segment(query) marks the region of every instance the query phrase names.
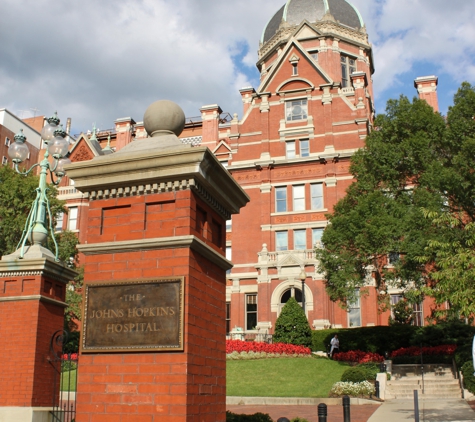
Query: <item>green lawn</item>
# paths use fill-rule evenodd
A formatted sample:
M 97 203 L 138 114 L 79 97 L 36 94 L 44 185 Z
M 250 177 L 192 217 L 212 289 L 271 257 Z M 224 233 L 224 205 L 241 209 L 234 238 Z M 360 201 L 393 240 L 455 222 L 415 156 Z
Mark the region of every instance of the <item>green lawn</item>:
M 65 371 L 61 374 L 62 376 L 61 380 L 60 391 L 76 391 L 76 377 L 77 371 L 78 370 L 74 369 L 70 371 Z M 68 382 L 69 384 L 69 389 L 68 386 Z
M 227 396 L 286 397 L 327 397 L 333 384 L 340 380 L 342 374 L 349 366 L 343 363 L 327 359 L 307 358 L 278 358 L 274 359 L 242 360 L 227 360 Z

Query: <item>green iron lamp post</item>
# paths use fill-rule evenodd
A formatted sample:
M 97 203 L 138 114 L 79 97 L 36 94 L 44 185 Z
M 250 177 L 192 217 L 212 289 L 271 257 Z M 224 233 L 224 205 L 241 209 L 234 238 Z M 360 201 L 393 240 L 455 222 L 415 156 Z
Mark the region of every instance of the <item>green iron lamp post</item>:
M 43 128 L 41 132 L 41 136 L 46 146 L 46 151 L 43 160 L 39 163 L 33 165 L 29 170 L 23 171 L 19 169 L 18 165 L 28 158 L 29 152 L 27 145 L 25 144 L 26 138 L 23 133 L 22 128 L 14 138 L 15 142 L 10 145 L 8 153 L 15 166 L 15 170 L 20 174 L 25 175 L 29 174 L 35 167 L 40 167 L 40 176 L 39 185 L 36 189 L 37 194 L 26 222 L 22 237 L 18 245 L 17 249 L 21 247 L 20 258 L 24 258 L 24 250 L 27 240 L 32 245 L 46 246 L 49 229 L 55 246 L 55 257 L 58 262 L 58 246 L 54 237 L 54 231 L 52 225 L 52 217 L 47 194 L 48 190 L 47 177 L 49 171 L 51 176 L 51 180 L 54 185 L 58 185 L 65 174 L 64 166 L 72 162 L 66 157 L 68 153 L 68 142 L 65 138 L 66 134 L 63 129 L 56 112 L 53 116 L 47 119 L 47 123 Z M 50 154 L 53 158 L 53 162 L 49 161 Z M 58 178 L 55 181 L 53 174 Z

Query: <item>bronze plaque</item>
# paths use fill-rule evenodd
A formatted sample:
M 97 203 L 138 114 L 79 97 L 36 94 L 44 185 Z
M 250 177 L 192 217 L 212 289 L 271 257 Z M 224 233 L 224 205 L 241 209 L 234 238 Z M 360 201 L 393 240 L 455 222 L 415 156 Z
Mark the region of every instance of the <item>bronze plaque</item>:
M 162 278 L 149 280 L 112 282 L 84 283 L 85 290 L 83 312 L 83 329 L 81 345 L 81 353 L 113 352 L 162 351 L 183 350 L 183 278 Z

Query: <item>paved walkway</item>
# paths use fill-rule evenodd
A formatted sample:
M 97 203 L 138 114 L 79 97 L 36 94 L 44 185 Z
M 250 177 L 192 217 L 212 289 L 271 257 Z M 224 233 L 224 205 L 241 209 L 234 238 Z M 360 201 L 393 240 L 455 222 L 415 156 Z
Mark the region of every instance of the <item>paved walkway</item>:
M 281 398 L 228 398 L 227 410 L 239 414 L 253 414 L 259 412 L 269 414 L 274 421 L 284 416 L 290 419 L 297 417 L 305 418 L 310 422 L 318 422 L 318 403 L 327 403 L 328 422 L 343 422 L 343 408 L 341 404 L 341 399 L 303 399 Z M 350 410 L 351 422 L 395 422 L 414 421 L 414 400 L 387 400 L 383 404 L 366 400 L 352 399 Z M 448 399 L 419 399 L 419 422 L 475 422 L 475 402 L 468 403 L 464 400 Z
M 446 422 L 450 421 L 457 422 L 475 422 L 475 412 L 469 404 L 464 399 L 429 399 L 419 398 L 419 422 Z M 398 399 L 396 400 L 388 400 L 374 412 L 367 422 L 394 422 L 415 421 L 414 406 L 414 400 L 409 400 Z

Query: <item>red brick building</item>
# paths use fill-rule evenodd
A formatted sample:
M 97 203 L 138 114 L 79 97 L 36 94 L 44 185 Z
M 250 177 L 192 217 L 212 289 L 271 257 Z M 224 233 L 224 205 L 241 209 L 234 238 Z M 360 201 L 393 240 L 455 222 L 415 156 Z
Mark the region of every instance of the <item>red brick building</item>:
M 224 114 L 217 104 L 201 107 L 201 117 L 188 119 L 181 137 L 183 142 L 208 147 L 235 178 L 250 197 L 251 202 L 227 223 L 226 255 L 235 265 L 228 275 L 226 305 L 228 332 L 272 333 L 281 308 L 291 296 L 304 303 L 310 325 L 315 328 L 386 325 L 390 313 L 378 314 L 377 291 L 369 280 L 369 295 L 351 305 L 348 313 L 329 300 L 322 275 L 318 273 L 314 249 L 321 246 L 320 238 L 327 224 L 325 216 L 344 195 L 352 180 L 349 168 L 351 155 L 361 147 L 372 126 L 374 111 L 372 77 L 374 70 L 372 50 L 362 17 L 354 7 L 344 0 L 289 0 L 266 25 L 260 42 L 257 66 L 261 75 L 259 88 L 242 88 L 243 116 Z M 123 148 L 134 139 L 147 136 L 141 122 L 137 123 L 130 117 L 116 120 L 114 129 L 80 136 L 71 151 L 71 161 L 82 161 Z M 62 198 L 68 200 L 69 212 L 68 221 L 60 221 L 58 226 L 78 231 L 81 241 L 88 202 L 66 178 L 60 192 Z M 415 85 L 422 97 L 437 110 L 436 77 L 416 78 Z M 424 317 L 430 314 L 430 304 L 423 304 L 415 309 L 418 323 L 422 324 Z M 399 291 L 390 291 L 393 303 L 400 299 Z

